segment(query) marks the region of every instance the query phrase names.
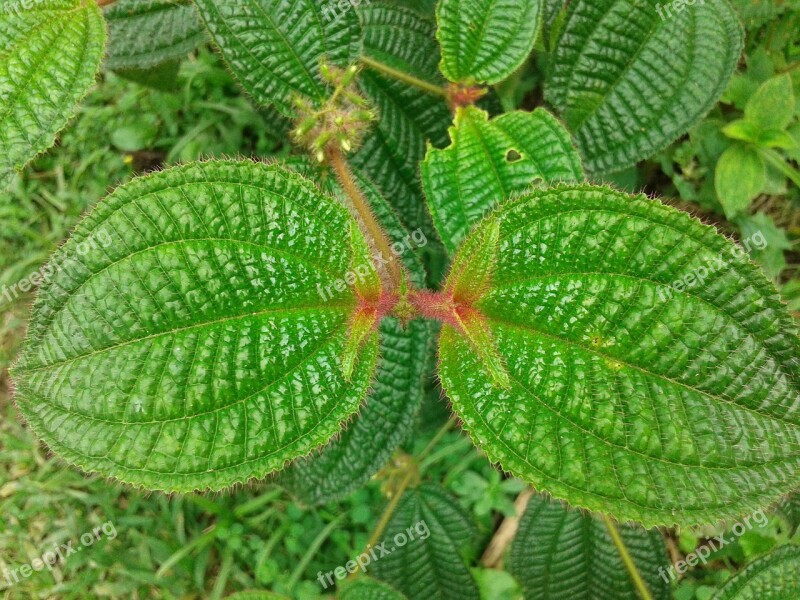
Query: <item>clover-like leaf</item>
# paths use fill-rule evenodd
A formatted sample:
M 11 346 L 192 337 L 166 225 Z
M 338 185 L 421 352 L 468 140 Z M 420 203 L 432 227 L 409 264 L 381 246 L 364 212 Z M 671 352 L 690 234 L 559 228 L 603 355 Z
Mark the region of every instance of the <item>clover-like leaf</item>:
M 511 546 L 507 562 L 508 569 L 521 585 L 525 597 L 546 600 L 636 600 L 640 597 L 605 524 L 600 518 L 567 507 L 558 502 L 536 495 L 531 497 Z M 618 529 L 625 545 L 654 600 L 667 600 L 671 597 L 669 579 L 664 578 L 670 565 L 663 536 L 656 530 L 648 531 L 638 527 L 620 525 Z
M 320 74 L 320 68 L 323 58 L 335 65 L 346 66 L 358 58 L 360 43 L 360 27 L 354 10 L 342 11 L 338 17 L 330 11 L 330 7 L 316 0 L 194 0 L 211 35 L 234 75 L 256 102 L 263 104 L 272 104 L 285 116 L 294 116 L 292 97 L 297 94 L 318 102 L 327 96 L 325 83 Z
M 24 5 L 20 2 L 10 3 L 0 11 L 0 142 L 0 193 L 11 183 L 14 173 L 37 155 L 52 146 L 58 133 L 73 115 L 77 104 L 93 85 L 105 49 L 106 33 L 101 11 L 94 2 L 83 0 L 31 0 Z
M 532 50 L 538 33 L 542 14 L 542 0 L 440 0 L 437 6 L 438 37 L 442 50 L 441 72 L 452 82 L 495 84 L 510 76 L 525 60 Z
M 105 66 L 110 69 L 146 69 L 165 62 L 181 59 L 205 42 L 207 38 L 203 23 L 189 0 L 118 0 L 105 9 L 105 15 L 109 29 L 109 46 Z
M 428 600 L 432 598 L 443 600 L 479 600 L 478 588 L 465 561 L 473 551 L 477 535 L 477 529 L 455 498 L 439 486 L 432 484 L 424 484 L 417 489 L 407 492 L 400 501 L 384 533 L 386 555 L 369 567 L 376 577 L 389 583 L 412 600 Z
M 570 3 L 568 16 L 554 55 L 546 86 L 545 97 L 562 115 L 574 135 L 588 171 L 598 173 L 620 170 L 654 154 L 682 134 L 711 108 L 724 91 L 740 55 L 743 35 L 737 17 L 727 0 L 708 0 L 676 9 L 668 3 L 663 6 L 649 0 L 576 0 Z
M 531 191 L 491 212 L 464 243 L 466 248 L 499 223 L 499 243 L 490 286 L 477 301 L 451 300 L 460 314 L 471 311 L 486 323 L 511 379 L 508 389 L 494 383 L 472 341 L 445 320 L 439 343 L 440 380 L 466 430 L 492 460 L 538 489 L 582 507 L 650 525 L 709 523 L 764 506 L 800 484 L 800 348 L 794 324 L 773 286 L 747 258 L 745 251 L 689 216 L 641 196 L 630 196 L 604 187 L 565 185 L 552 189 Z M 457 288 L 449 278 L 445 289 Z
M 47 280 L 37 298 L 24 351 L 14 370 L 17 404 L 35 432 L 58 454 L 81 467 L 149 488 L 180 491 L 221 488 L 275 471 L 327 441 L 359 407 L 375 368 L 377 333 L 366 336 L 349 382 L 343 377 L 342 362 L 349 321 L 359 300 L 349 286 L 336 284 L 352 270 L 354 257 L 349 238 L 356 226 L 344 207 L 299 175 L 276 165 L 227 161 L 187 165 L 131 181 L 99 204 L 52 259 Z
M 792 600 L 800 597 L 800 547 L 788 545 L 779 548 L 753 562 L 727 582 L 712 599 L 714 600 Z
M 448 253 L 453 253 L 474 226 L 496 202 L 525 191 L 535 183 L 555 183 L 561 181 L 581 181 L 583 177 L 579 156 L 571 143 L 569 134 L 551 114 L 540 108 L 531 113 L 520 111 L 507 113 L 490 120 L 486 112 L 474 107 L 468 107 L 457 110 L 454 125 L 450 130 L 451 146 L 441 150 L 429 146 L 425 160 L 421 165 L 421 178 L 428 205 L 438 232 Z

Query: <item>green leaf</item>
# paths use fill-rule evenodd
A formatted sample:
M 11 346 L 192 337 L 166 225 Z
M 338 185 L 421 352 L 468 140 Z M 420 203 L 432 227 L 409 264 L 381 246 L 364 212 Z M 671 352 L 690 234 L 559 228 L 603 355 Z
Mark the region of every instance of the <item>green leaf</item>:
M 758 559 L 749 565 L 725 584 L 714 597 L 714 600 L 793 600 L 800 597 L 800 547 L 787 545 L 779 548 L 769 554 Z
M 337 596 L 338 600 L 405 600 L 405 596 L 387 584 L 368 577 L 360 577 L 344 585 L 341 592 Z
M 768 130 L 773 129 L 784 130 L 793 119 L 795 107 L 795 101 L 790 74 L 784 74 L 769 79 L 760 86 L 748 101 L 744 109 L 745 119 L 761 130 Z
M 560 503 L 534 494 L 530 500 L 522 517 L 507 560 L 508 569 L 521 584 L 525 597 L 547 600 L 638 600 L 639 596 L 605 524 L 600 518 L 565 507 Z M 667 600 L 671 597 L 669 584 L 660 573 L 668 577 L 667 570 L 670 566 L 663 536 L 658 531 L 619 525 L 620 534 L 637 568 L 654 599 Z
M 690 6 L 682 4 L 663 19 L 659 14 L 674 5 L 634 0 L 576 0 L 570 4 L 567 21 L 552 60 L 545 92 L 546 99 L 560 111 L 574 135 L 588 172 L 599 173 L 620 170 L 654 154 L 685 132 L 711 108 L 724 91 L 740 55 L 742 44 L 741 27 L 727 0 L 710 0 Z
M 337 19 L 330 11 L 334 5 L 310 0 L 195 0 L 196 5 L 212 37 L 234 75 L 249 94 L 260 104 L 272 104 L 286 116 L 293 117 L 292 96 L 299 95 L 319 101 L 326 97 L 328 91 L 319 72 L 323 56 L 334 65 L 347 66 L 359 57 L 360 30 L 354 10 L 343 11 Z
M 366 137 L 362 147 L 353 159 L 353 163 L 367 173 L 395 209 L 403 224 L 409 230 L 423 229 L 425 235 L 434 240 L 436 234 L 427 211 L 419 182 L 419 164 L 425 158 L 426 141 L 438 146 L 447 144 L 447 128 L 453 118 L 443 100 L 366 68 L 359 77 L 360 87 L 378 109 L 380 121 Z M 365 55 L 434 84 L 442 81 L 438 70 L 439 50 L 435 40 L 435 23 L 430 19 L 404 8 L 373 2 L 358 9 L 364 33 L 363 51 Z
M 762 213 L 757 213 L 751 216 L 747 215 L 737 219 L 736 223 L 740 228 L 743 244 L 753 260 L 760 264 L 769 278 L 775 281 L 786 266 L 784 252 L 791 249 L 792 245 L 784 229 L 777 227 L 769 215 Z
M 400 501 L 384 533 L 385 549 L 392 551 L 373 564 L 371 568 L 375 576 L 389 583 L 412 600 L 479 600 L 477 586 L 465 562 L 464 552 L 471 553 L 474 549 L 478 533 L 468 516 L 458 504 L 457 500 L 439 486 L 432 484 L 424 484 L 417 489 L 407 492 Z
M 0 11 L 0 149 L 0 193 L 11 183 L 15 171 L 20 169 L 29 161 L 52 146 L 59 131 L 66 126 L 78 103 L 94 83 L 105 48 L 106 34 L 102 14 L 95 3 L 82 0 L 28 0 L 26 9 L 20 1 Z
M 149 68 L 165 62 L 181 59 L 201 45 L 207 40 L 205 29 L 191 2 L 184 0 L 116 0 L 104 12 L 109 28 L 109 46 L 105 66 L 112 70 Z
M 761 192 L 766 180 L 766 168 L 763 160 L 758 152 L 753 148 L 740 144 L 734 144 L 723 153 L 716 166 L 714 183 L 718 199 L 724 210 L 725 214 L 729 219 L 734 217 L 748 208 L 752 200 Z
M 777 508 L 778 512 L 784 516 L 788 522 L 790 527 L 789 532 L 790 536 L 794 535 L 800 526 L 800 492 L 795 492 L 790 494 L 789 494 L 781 500 Z
M 448 252 L 452 254 L 474 226 L 495 203 L 524 191 L 537 182 L 554 183 L 561 181 L 578 181 L 583 179 L 580 158 L 571 144 L 569 134 L 557 120 L 544 109 L 537 109 L 531 113 L 519 111 L 507 113 L 490 120 L 486 112 L 472 107 L 457 110 L 454 126 L 450 129 L 451 145 L 441 151 L 430 146 L 421 168 L 422 183 L 435 226 Z
M 271 592 L 265 591 L 246 591 L 242 592 L 239 592 L 225 597 L 225 600 L 289 600 L 288 597 Z
M 451 324 L 443 325 L 439 343 L 439 376 L 454 409 L 475 443 L 505 470 L 571 504 L 648 525 L 709 523 L 759 508 L 800 484 L 799 343 L 795 326 L 775 290 L 742 249 L 687 215 L 641 196 L 631 196 L 603 187 L 572 185 L 533 191 L 499 207 L 477 227 L 465 244 L 495 222 L 500 224 L 498 260 L 490 291 L 471 306 L 484 317 L 508 369 L 511 389 L 492 385 L 470 343 Z
M 361 351 L 350 384 L 343 381 L 341 363 L 348 323 L 358 299 L 348 286 L 328 297 L 321 292 L 352 269 L 351 218 L 342 206 L 305 179 L 277 165 L 224 161 L 186 165 L 141 178 L 117 189 L 90 214 L 50 262 L 52 273 L 40 290 L 32 316 L 27 343 L 14 372 L 19 408 L 39 437 L 65 459 L 85 469 L 149 488 L 183 492 L 198 489 L 220 489 L 271 473 L 326 442 L 358 408 L 374 371 L 378 337 L 374 332 Z
M 532 50 L 539 30 L 542 12 L 542 0 L 442 0 L 437 4 L 438 39 L 442 49 L 441 72 L 452 82 L 496 84 L 511 75 L 526 59 Z

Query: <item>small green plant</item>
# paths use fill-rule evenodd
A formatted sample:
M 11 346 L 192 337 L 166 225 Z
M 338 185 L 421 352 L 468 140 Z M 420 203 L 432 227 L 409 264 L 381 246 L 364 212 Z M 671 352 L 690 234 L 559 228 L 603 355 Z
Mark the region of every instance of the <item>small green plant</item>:
M 649 527 L 706 525 L 762 509 L 800 486 L 800 347 L 796 327 L 774 286 L 732 241 L 687 214 L 642 194 L 630 195 L 602 182 L 664 149 L 703 118 L 727 89 L 743 48 L 743 30 L 728 0 L 706 0 L 669 13 L 641 0 L 439 0 L 433 18 L 393 3 L 365 2 L 335 14 L 314 0 L 242 0 L 148 1 L 31 0 L 32 7 L 0 12 L 0 186 L 7 187 L 21 166 L 52 145 L 92 83 L 108 46 L 106 67 L 150 83 L 209 37 L 240 84 L 288 144 L 273 160 L 213 158 L 151 173 L 119 187 L 90 211 L 42 272 L 24 349 L 13 369 L 16 403 L 30 427 L 49 448 L 73 465 L 144 489 L 178 493 L 220 491 L 275 473 L 280 483 L 310 504 L 341 496 L 361 486 L 381 469 L 392 471 L 389 504 L 360 557 L 390 538 L 396 547 L 365 577 L 341 586 L 340 598 L 478 598 L 478 584 L 466 564 L 478 554 L 476 527 L 448 492 L 422 477 L 432 445 L 405 462 L 392 453 L 406 440 L 433 371 L 455 414 L 433 441 L 457 423 L 497 467 L 574 508 L 533 496 L 511 547 L 508 568 L 529 598 L 545 588 L 552 598 L 566 598 L 603 572 L 614 574 L 587 592 L 598 598 L 668 598 L 671 586 L 658 573 L 667 561 L 663 536 Z M 732 141 L 716 166 L 716 187 L 727 216 L 737 216 L 764 185 L 768 164 L 796 183 L 797 110 L 791 76 L 783 73 L 762 83 L 722 131 Z M 502 82 L 515 77 L 536 48 L 546 107 L 503 110 Z M 462 492 L 482 516 L 494 510 L 514 516 L 508 493 L 521 491 L 521 483 L 496 477 L 476 480 L 485 498 Z M 780 551 L 723 589 L 758 589 L 775 572 L 789 581 L 795 552 Z M 424 522 L 431 535 L 414 540 L 410 524 Z

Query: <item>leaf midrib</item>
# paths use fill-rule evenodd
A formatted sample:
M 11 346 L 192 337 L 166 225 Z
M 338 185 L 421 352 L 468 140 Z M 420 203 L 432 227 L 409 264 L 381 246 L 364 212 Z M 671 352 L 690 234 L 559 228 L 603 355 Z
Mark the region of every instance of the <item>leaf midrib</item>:
M 146 341 L 160 337 L 218 324 L 223 323 L 235 322 L 242 319 L 259 317 L 270 314 L 289 313 L 309 311 L 351 309 L 353 304 L 333 303 L 328 302 L 320 305 L 306 305 L 279 307 L 273 307 L 258 311 L 194 323 L 180 327 L 151 334 L 141 337 L 127 340 L 83 354 L 36 367 L 17 366 L 14 370 L 15 374 L 30 373 L 47 370 L 113 350 L 132 344 Z

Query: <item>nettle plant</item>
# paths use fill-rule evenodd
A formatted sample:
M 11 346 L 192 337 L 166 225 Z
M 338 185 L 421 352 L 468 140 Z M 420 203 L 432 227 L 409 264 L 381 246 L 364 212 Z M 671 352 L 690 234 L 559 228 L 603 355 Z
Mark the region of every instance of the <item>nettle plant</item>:
M 668 597 L 668 587 L 655 572 L 667 560 L 661 535 L 618 523 L 688 526 L 742 517 L 800 485 L 800 356 L 795 326 L 770 281 L 725 238 L 692 217 L 643 195 L 631 196 L 597 182 L 663 149 L 703 116 L 722 94 L 740 56 L 743 31 L 727 0 L 687 3 L 664 17 L 654 2 L 638 0 L 439 0 L 434 19 L 395 4 L 371 2 L 329 5 L 311 0 L 120 0 L 103 10 L 88 0 L 5 2 L 0 17 L 0 180 L 8 186 L 16 169 L 49 146 L 95 78 L 108 44 L 106 69 L 149 69 L 183 57 L 209 37 L 254 103 L 272 108 L 276 130 L 291 122 L 291 157 L 271 160 L 208 160 L 138 177 L 101 200 L 52 259 L 59 267 L 39 288 L 24 349 L 13 371 L 18 409 L 43 442 L 70 463 L 143 488 L 173 492 L 226 489 L 282 470 L 279 481 L 310 503 L 346 495 L 374 475 L 409 434 L 437 348 L 436 375 L 460 425 L 492 462 L 536 489 L 603 518 L 536 497 L 526 513 L 508 563 L 528 594 L 575 595 L 575 559 L 605 576 L 591 583 L 592 597 Z M 376 573 L 396 585 L 391 597 L 477 597 L 476 585 L 457 550 L 474 539 L 470 524 L 442 489 L 426 484 L 404 495 L 387 526 L 402 529 L 427 514 L 432 536 L 375 564 Z M 535 51 L 544 105 L 528 113 L 498 102 L 497 85 L 513 76 Z M 102 231 L 113 244 L 85 244 Z M 423 565 L 408 558 L 412 552 L 429 552 Z

